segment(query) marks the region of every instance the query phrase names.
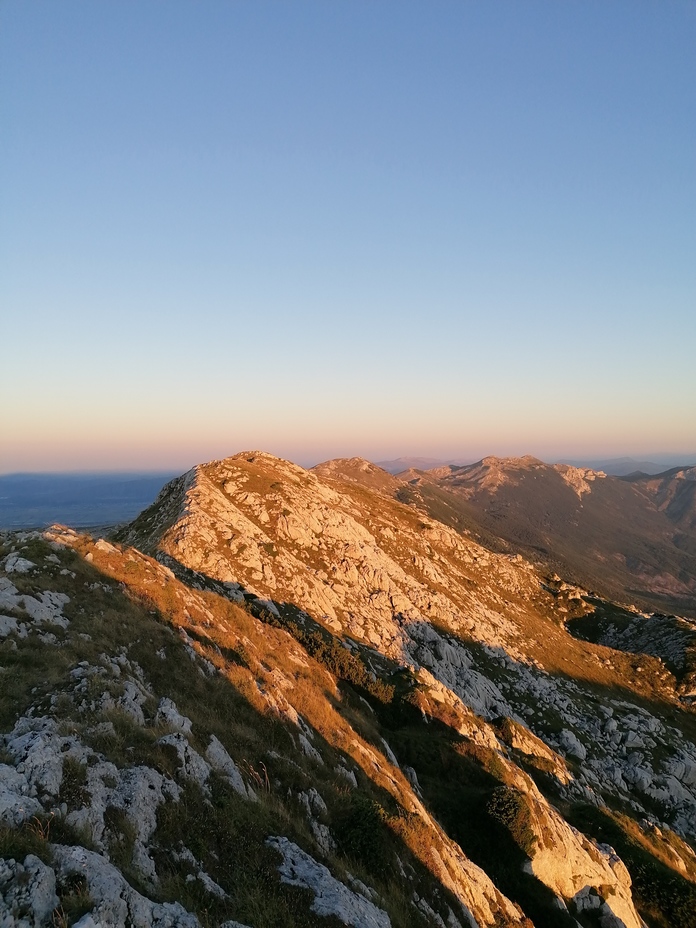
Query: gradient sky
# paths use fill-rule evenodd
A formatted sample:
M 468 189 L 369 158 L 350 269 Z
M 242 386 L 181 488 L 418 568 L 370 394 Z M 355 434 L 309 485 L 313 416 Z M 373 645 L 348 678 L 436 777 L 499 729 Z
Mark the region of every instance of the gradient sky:
M 527 0 L 248 2 L 4 0 L 0 4 L 0 471 L 184 466 L 256 447 L 308 464 L 339 454 L 383 458 L 406 454 L 473 460 L 487 453 L 577 456 L 696 452 L 696 3 L 671 0 Z

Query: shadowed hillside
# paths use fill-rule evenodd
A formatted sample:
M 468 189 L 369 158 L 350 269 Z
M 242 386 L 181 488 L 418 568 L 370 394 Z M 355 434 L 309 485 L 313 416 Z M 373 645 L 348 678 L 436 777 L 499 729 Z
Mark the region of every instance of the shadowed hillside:
M 532 457 L 503 459 L 491 457 L 465 467 L 448 466 L 426 471 L 406 471 L 398 476 L 412 491 L 412 501 L 429 511 L 443 505 L 483 538 L 497 537 L 551 569 L 605 595 L 648 608 L 696 617 L 696 469 L 678 468 L 657 476 L 639 475 L 616 477 L 567 465 L 548 465 Z
M 503 539 L 487 548 L 446 500 L 466 500 L 427 481 L 412 486 L 359 459 L 329 462 L 309 471 L 259 451 L 199 466 L 165 486 L 155 503 L 108 541 L 61 528 L 0 536 L 0 730 L 0 882 L 8 927 L 31 911 L 35 924 L 99 924 L 231 928 L 311 925 L 568 928 L 696 928 L 696 716 L 693 712 L 690 625 L 649 620 L 533 565 Z M 424 510 L 425 489 L 442 508 L 442 519 Z

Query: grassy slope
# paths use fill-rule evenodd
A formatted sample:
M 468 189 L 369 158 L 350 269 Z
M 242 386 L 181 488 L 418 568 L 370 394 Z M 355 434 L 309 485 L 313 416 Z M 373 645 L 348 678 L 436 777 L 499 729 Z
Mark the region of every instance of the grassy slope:
M 343 866 L 379 889 L 395 925 L 417 924 L 418 916 L 406 900 L 413 886 L 404 883 L 396 865 L 383 866 L 396 853 L 407 862 L 422 889 L 449 898 L 429 872 L 427 836 L 349 743 L 356 734 L 380 750 L 380 737 L 386 737 L 402 763 L 416 768 L 427 804 L 455 839 L 539 925 L 564 924 L 543 886 L 520 874 L 521 852 L 510 831 L 488 809 L 493 792 L 505 782 L 493 761 L 444 724 L 426 724 L 408 699 L 409 687 L 389 678 L 398 699 L 382 701 L 357 677 L 330 662 L 335 648 L 318 649 L 304 629 L 291 628 L 303 647 L 293 651 L 287 631 L 260 624 L 248 613 L 211 592 L 196 593 L 213 618 L 185 602 L 188 591 L 177 579 L 163 577 L 158 565 L 139 555 L 106 555 L 85 538 L 61 554 L 62 564 L 75 572 L 76 578 L 61 577 L 57 569 L 16 579 L 26 592 L 63 588 L 72 598 L 65 611 L 73 623 L 61 649 L 40 644 L 34 637 L 0 646 L 3 675 L 0 716 L 5 732 L 29 705 L 46 707 L 49 697 L 64 688 L 68 670 L 81 660 L 97 663 L 100 652 L 115 653 L 122 648 L 143 667 L 157 695 L 170 695 L 192 720 L 201 751 L 210 734 L 216 733 L 260 789 L 261 804 L 252 807 L 216 783 L 212 810 L 193 786 L 187 790 L 183 814 L 164 806 L 157 838 L 164 849 L 183 839 L 205 863 L 207 871 L 232 894 L 233 903 L 216 904 L 186 881 L 187 870 L 161 854 L 162 898 L 179 899 L 211 924 L 229 915 L 256 925 L 313 924 L 306 893 L 279 885 L 273 854 L 262 846 L 267 833 L 284 833 L 311 850 L 314 841 L 297 803 L 287 798 L 289 791 L 315 785 L 329 804 L 329 822 L 339 841 L 339 852 L 331 867 L 339 874 Z M 609 650 L 570 638 L 556 618 L 547 620 L 532 608 L 527 615 L 530 642 L 537 641 L 548 670 L 579 681 L 599 698 L 626 695 L 673 720 L 694 738 L 693 718 L 675 708 L 657 674 L 636 673 L 629 656 L 611 656 L 626 663 L 610 674 L 596 658 Z M 259 698 L 256 682 L 275 667 L 293 678 L 293 702 L 321 736 L 323 752 L 334 760 L 353 755 L 365 801 L 351 797 L 333 762 L 322 768 L 299 753 L 287 724 L 271 714 Z M 94 746 L 119 765 L 145 761 L 171 772 L 171 760 L 155 744 L 159 731 L 139 728 L 115 713 L 116 736 L 95 741 Z M 653 862 L 649 877 L 668 887 L 656 902 L 641 898 L 644 916 L 652 926 L 672 925 L 670 908 L 675 898 L 691 900 L 693 873 L 678 874 L 666 864 L 658 849 L 641 847 Z M 191 661 L 175 630 L 183 627 L 220 673 L 212 678 L 193 672 Z M 614 842 L 630 849 L 636 825 L 619 818 Z M 639 886 L 645 858 L 626 856 Z M 594 819 L 577 815 L 587 833 L 605 834 Z M 47 550 L 42 541 L 22 553 L 41 561 Z M 321 661 L 345 680 L 339 686 L 322 666 Z M 248 860 L 258 869 L 262 879 L 251 878 Z M 154 656 L 164 647 L 166 663 Z M 269 748 L 282 758 L 269 758 Z

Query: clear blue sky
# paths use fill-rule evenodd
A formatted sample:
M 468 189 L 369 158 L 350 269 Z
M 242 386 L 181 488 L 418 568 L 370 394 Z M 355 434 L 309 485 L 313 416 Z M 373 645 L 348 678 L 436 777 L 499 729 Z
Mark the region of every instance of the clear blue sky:
M 359 454 L 375 459 L 409 453 L 472 460 L 486 453 L 584 456 L 696 451 L 696 2 L 630 0 L 371 2 L 234 2 L 1 0 L 0 19 L 0 470 L 182 466 L 256 446 L 307 464 L 330 456 Z

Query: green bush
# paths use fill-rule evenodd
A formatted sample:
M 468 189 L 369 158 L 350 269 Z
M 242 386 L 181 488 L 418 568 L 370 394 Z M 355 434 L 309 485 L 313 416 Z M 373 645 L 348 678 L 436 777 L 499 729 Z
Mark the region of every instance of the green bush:
M 299 631 L 297 638 L 306 649 L 308 653 L 331 671 L 336 677 L 357 687 L 364 690 L 382 703 L 390 703 L 394 696 L 395 688 L 392 684 L 388 684 L 379 678 L 373 679 L 362 661 L 335 639 L 324 639 L 321 633 L 310 633 Z
M 335 814 L 333 821 L 333 829 L 341 849 L 344 854 L 361 862 L 368 868 L 383 867 L 388 854 L 388 844 L 386 827 L 387 813 L 378 803 L 356 792 L 352 792 L 347 795 Z
M 58 923 L 57 913 L 62 913 L 64 924 L 73 925 L 79 921 L 81 917 L 92 910 L 94 906 L 94 902 L 91 898 L 86 878 L 80 874 L 70 874 L 62 878 L 59 882 L 57 888 L 60 901 L 60 907 L 53 919 L 54 925 Z
M 503 742 L 509 746 L 511 745 L 515 734 L 514 724 L 510 718 L 505 716 L 499 716 L 494 718 L 491 723 L 498 736 Z
M 531 814 L 527 800 L 523 793 L 515 789 L 505 786 L 500 786 L 494 790 L 487 805 L 487 813 L 507 829 L 518 846 L 527 856 L 531 858 L 537 839 L 531 826 Z
M 32 854 L 38 857 L 45 863 L 49 863 L 51 858 L 50 849 L 46 832 L 37 818 L 33 823 L 26 823 L 18 828 L 11 828 L 4 825 L 0 826 L 0 859 L 13 859 L 22 863 L 27 855 Z
M 133 854 L 137 837 L 136 829 L 123 809 L 108 805 L 104 813 L 104 821 L 106 832 L 106 840 L 111 860 L 123 871 L 128 873 L 132 865 Z

